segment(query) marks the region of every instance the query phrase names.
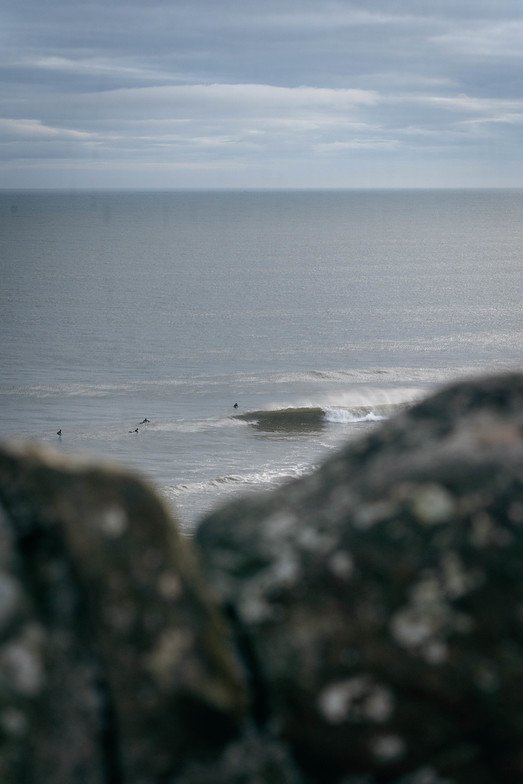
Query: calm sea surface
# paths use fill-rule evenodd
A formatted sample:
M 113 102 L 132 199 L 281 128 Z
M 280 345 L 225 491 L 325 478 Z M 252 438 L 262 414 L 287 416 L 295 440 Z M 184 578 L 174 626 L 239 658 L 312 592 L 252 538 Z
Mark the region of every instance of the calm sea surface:
M 0 192 L 0 364 L 1 440 L 36 441 L 68 454 L 91 455 L 138 469 L 175 506 L 187 531 L 202 513 L 229 497 L 306 473 L 334 448 L 454 377 L 523 366 L 523 191 L 60 193 L 62 192 Z

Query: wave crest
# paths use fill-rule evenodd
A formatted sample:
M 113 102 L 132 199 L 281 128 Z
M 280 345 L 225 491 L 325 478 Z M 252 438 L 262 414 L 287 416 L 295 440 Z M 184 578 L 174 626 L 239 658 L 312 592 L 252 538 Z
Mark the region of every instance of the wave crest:
M 223 492 L 231 491 L 240 486 L 258 488 L 265 486 L 271 486 L 304 476 L 314 470 L 314 466 L 297 466 L 275 469 L 270 469 L 244 474 L 231 474 L 193 482 L 184 482 L 164 488 L 164 492 L 175 498 L 186 495 L 199 494 L 207 492 L 215 493 L 217 489 Z
M 386 405 L 347 407 L 328 406 L 324 407 L 317 406 L 262 410 L 248 412 L 237 415 L 234 418 L 244 421 L 259 430 L 269 432 L 300 433 L 320 432 L 327 424 L 352 424 L 366 422 L 378 422 L 388 418 L 395 411 L 404 406 L 398 404 L 386 404 Z

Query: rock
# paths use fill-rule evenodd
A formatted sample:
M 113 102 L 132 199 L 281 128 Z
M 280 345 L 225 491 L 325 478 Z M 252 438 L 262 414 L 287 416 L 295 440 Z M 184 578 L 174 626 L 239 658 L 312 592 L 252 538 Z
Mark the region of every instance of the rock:
M 523 777 L 523 375 L 515 374 L 460 383 L 400 414 L 334 455 L 315 474 L 265 495 L 232 503 L 203 520 L 193 541 L 183 538 L 155 493 L 131 474 L 106 468 L 68 464 L 35 449 L 0 448 L 0 781 L 9 784 L 466 784 L 519 784 Z
M 225 745 L 221 755 L 211 760 L 194 760 L 188 763 L 181 775 L 172 780 L 171 784 L 306 784 L 286 745 L 274 739 L 269 732 L 261 732 L 254 724 L 241 735 L 237 740 Z
M 307 782 L 321 784 L 515 784 L 523 779 L 523 374 L 510 374 L 457 383 L 374 429 L 366 438 L 346 446 L 312 475 L 264 496 L 232 503 L 205 518 L 196 534 L 204 574 L 236 634 L 236 645 L 250 673 L 253 717 L 270 736 L 290 749 Z
M 189 542 L 183 540 L 155 494 L 137 479 L 125 473 L 93 467 L 70 467 L 39 451 L 6 449 L 0 450 L 0 781 L 10 784 L 160 784 L 179 773 L 189 760 L 216 760 L 229 740 L 237 742 L 247 708 L 242 668 L 231 647 L 226 627 L 206 596 Z

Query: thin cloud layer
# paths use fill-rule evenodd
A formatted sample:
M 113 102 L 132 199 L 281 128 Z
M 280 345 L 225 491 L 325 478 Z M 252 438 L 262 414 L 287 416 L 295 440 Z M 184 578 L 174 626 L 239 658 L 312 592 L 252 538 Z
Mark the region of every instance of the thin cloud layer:
M 520 78 L 523 56 L 523 8 L 517 0 L 442 1 L 432 6 L 415 0 L 393 0 L 380 6 L 357 0 L 340 2 L 213 0 L 139 3 L 129 0 L 106 3 L 23 0 L 4 12 L 1 39 L 0 180 L 3 187 L 242 187 L 416 187 L 523 186 L 523 170 L 520 153 L 523 119 L 523 98 Z

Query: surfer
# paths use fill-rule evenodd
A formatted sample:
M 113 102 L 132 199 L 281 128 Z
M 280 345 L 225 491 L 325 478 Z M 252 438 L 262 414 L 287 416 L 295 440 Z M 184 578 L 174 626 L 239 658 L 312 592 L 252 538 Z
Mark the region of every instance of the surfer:
M 137 428 L 134 430 L 129 431 L 129 433 L 138 433 L 139 431 L 139 429 Z
M 150 423 L 150 419 L 149 421 L 148 418 L 144 418 L 144 419 L 140 424 Z
M 57 434 L 61 439 L 62 432 L 61 428 L 58 432 L 57 430 Z
M 236 402 L 233 407 L 235 409 L 239 408 L 238 407 L 238 403 Z

